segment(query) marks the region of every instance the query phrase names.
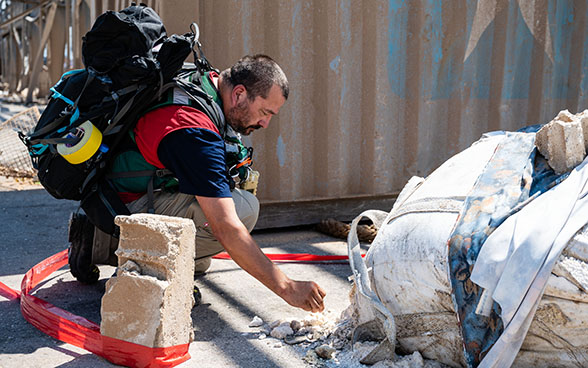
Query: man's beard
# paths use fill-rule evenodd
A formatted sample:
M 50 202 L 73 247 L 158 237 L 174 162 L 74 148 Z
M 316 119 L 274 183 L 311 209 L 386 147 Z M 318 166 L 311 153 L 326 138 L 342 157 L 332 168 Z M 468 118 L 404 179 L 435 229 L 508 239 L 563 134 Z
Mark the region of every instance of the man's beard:
M 249 105 L 246 101 L 242 101 L 242 102 L 235 106 L 229 109 L 226 115 L 226 119 L 227 121 L 235 131 L 243 135 L 248 135 L 254 130 L 258 129 L 262 127 L 261 125 L 248 125 L 251 120 L 251 115 L 249 111 Z

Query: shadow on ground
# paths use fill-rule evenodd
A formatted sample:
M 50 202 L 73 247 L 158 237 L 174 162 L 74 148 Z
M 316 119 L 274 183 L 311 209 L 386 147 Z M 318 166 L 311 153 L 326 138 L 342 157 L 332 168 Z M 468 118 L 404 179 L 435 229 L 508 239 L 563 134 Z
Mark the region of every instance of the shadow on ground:
M 252 367 L 299 367 L 304 365 L 300 359 L 300 353 L 292 346 L 280 344 L 273 338 L 259 339 L 259 331 L 248 327 L 249 322 L 256 315 L 269 322 L 279 319 L 303 318 L 308 313 L 290 306 L 243 271 L 233 261 L 214 260 L 210 271 L 195 281 L 203 294 L 202 303 L 191 311 L 196 340 L 190 345 L 191 359 L 179 367 L 210 367 L 229 366 Z M 0 257 L 0 281 L 15 289 L 19 289 L 23 274 L 37 263 L 67 247 L 67 225 L 70 214 L 78 208 L 77 202 L 52 199 L 43 189 L 22 191 L 0 191 L 0 222 L 1 226 Z M 0 364 L 2 368 L 19 367 L 113 367 L 110 363 L 85 351 L 60 342 L 44 334 L 24 320 L 20 312 L 19 303 L 0 297 Z M 113 267 L 101 266 L 101 280 L 93 285 L 83 285 L 74 280 L 66 267 L 56 272 L 35 291 L 34 295 L 59 307 L 96 323 L 100 323 L 100 304 L 106 281 L 114 271 Z M 308 227 L 278 231 L 266 231 L 254 233 L 254 237 L 266 253 L 289 253 L 346 254 L 345 242 L 316 232 Z M 351 273 L 348 264 L 312 264 L 286 263 L 279 267 L 292 278 L 317 281 L 327 292 L 326 307 L 339 312 L 348 305 L 348 293 L 351 285 L 347 278 Z

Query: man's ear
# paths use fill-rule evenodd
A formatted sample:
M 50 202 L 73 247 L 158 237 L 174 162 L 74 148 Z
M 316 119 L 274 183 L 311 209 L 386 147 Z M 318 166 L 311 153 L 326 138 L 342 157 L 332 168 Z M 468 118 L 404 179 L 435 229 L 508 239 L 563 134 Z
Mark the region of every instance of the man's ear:
M 247 91 L 243 84 L 239 84 L 233 88 L 231 95 L 232 102 L 234 107 L 235 106 L 237 105 L 241 102 L 246 100 L 247 98 Z

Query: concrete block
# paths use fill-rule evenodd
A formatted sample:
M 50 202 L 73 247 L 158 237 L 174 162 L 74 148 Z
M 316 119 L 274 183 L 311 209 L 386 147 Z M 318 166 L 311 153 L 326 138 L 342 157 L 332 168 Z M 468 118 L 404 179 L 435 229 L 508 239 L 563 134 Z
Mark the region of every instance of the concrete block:
M 559 113 L 557 117 L 543 127 L 537 132 L 536 139 L 536 145 L 540 153 L 547 159 L 548 163 L 554 170 L 558 174 L 568 172 L 582 162 L 586 154 L 585 141 L 582 125 L 579 117 L 572 115 L 568 110 L 564 110 Z
M 588 153 L 588 109 L 587 109 L 577 115 L 582 127 L 583 133 L 584 143 L 585 149 Z
M 193 304 L 193 288 L 195 227 L 192 220 L 182 218 L 148 214 L 134 214 L 130 216 L 119 216 L 114 220 L 121 230 L 119 247 L 116 253 L 119 265 L 116 277 L 107 281 L 105 294 L 102 299 L 101 316 L 101 334 L 150 347 L 166 347 L 189 343 L 193 338 L 191 311 Z

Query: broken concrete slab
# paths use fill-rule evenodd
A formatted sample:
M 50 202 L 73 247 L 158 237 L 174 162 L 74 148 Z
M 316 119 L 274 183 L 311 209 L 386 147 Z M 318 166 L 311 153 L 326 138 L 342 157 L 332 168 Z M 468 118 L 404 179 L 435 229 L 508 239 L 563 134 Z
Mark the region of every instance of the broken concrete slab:
M 588 109 L 587 109 L 582 112 L 578 114 L 577 115 L 578 120 L 579 118 L 582 128 L 583 132 L 584 144 L 586 150 L 588 151 Z
M 116 253 L 119 263 L 117 276 L 107 281 L 101 309 L 101 334 L 150 347 L 166 347 L 190 343 L 193 339 L 192 319 L 190 314 L 193 304 L 193 288 L 195 227 L 191 220 L 175 217 L 147 214 L 134 214 L 130 216 L 118 216 L 114 221 L 121 229 L 119 247 Z
M 556 173 L 561 174 L 569 171 L 581 163 L 586 155 L 585 139 L 584 135 L 583 124 L 578 116 L 573 115 L 567 110 L 562 110 L 552 121 L 541 128 L 536 135 L 536 145 L 539 151 L 547 160 L 549 165 Z

